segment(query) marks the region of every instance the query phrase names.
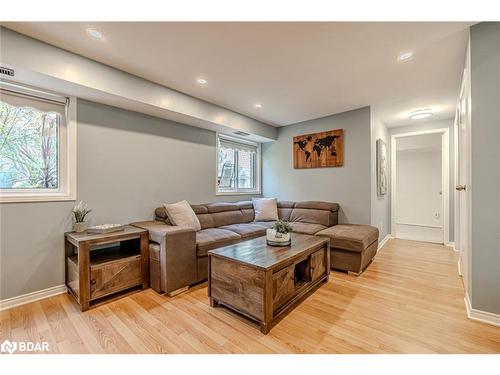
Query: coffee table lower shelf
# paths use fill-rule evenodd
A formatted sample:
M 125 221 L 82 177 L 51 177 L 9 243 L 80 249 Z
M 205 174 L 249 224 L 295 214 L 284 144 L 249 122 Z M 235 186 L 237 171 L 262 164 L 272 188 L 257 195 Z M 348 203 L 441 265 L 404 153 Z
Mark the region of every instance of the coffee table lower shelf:
M 211 307 L 222 305 L 243 315 L 259 323 L 261 332 L 267 334 L 281 315 L 296 306 L 302 298 L 328 280 L 329 276 L 329 244 L 328 240 L 312 236 L 300 235 L 295 235 L 296 246 L 288 248 L 274 249 L 262 244 L 262 239 L 247 241 L 244 245 L 238 244 L 229 246 L 209 252 L 209 270 L 208 291 Z M 248 253 L 244 250 L 253 245 L 252 257 L 245 260 Z

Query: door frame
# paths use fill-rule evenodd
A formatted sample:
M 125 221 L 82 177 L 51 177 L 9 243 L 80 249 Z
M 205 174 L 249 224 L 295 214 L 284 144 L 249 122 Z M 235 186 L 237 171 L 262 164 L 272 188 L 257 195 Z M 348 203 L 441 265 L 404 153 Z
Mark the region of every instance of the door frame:
M 433 129 L 396 134 L 391 135 L 391 234 L 394 238 L 396 234 L 396 220 L 395 216 L 396 208 L 396 162 L 397 155 L 396 148 L 396 142 L 398 138 L 429 134 L 442 133 L 442 178 L 443 214 L 443 240 L 445 245 L 449 245 L 449 233 L 450 229 L 449 220 L 450 205 L 449 198 L 450 180 L 449 165 L 450 161 L 449 148 L 449 128 L 441 128 L 439 129 Z
M 454 232 L 453 251 L 459 252 L 460 233 L 460 229 L 459 227 L 460 223 L 459 212 L 460 214 L 459 201 L 459 193 L 456 189 L 456 185 L 458 185 L 459 167 L 459 132 L 459 105 L 457 105 L 453 126 L 454 126 L 453 148 L 454 152 L 454 163 L 453 167 L 454 175 L 453 181 L 455 185 L 453 189 L 454 213 Z M 460 255 L 457 264 L 458 262 L 458 272 L 461 277 L 462 275 L 460 260 Z
M 465 154 L 465 178 L 466 190 L 459 192 L 455 189 L 455 248 L 459 253 L 458 265 L 459 273 L 462 277 L 464 287 L 466 296 L 466 307 L 471 294 L 471 289 L 470 285 L 471 279 L 471 251 L 472 247 L 471 238 L 472 238 L 471 231 L 472 226 L 471 211 L 472 172 L 471 157 L 471 124 L 472 126 L 471 113 L 472 109 L 471 104 L 470 71 L 470 40 L 466 56 L 466 66 L 463 71 L 460 92 L 458 100 L 455 132 L 456 151 L 455 158 L 455 184 L 457 185 L 465 183 L 459 171 L 461 159 L 461 153 Z M 461 121 L 465 122 L 467 128 L 463 135 L 460 130 Z M 460 136 L 465 136 L 463 144 L 463 149 L 458 145 L 462 141 Z M 464 212 L 461 211 L 461 199 L 464 199 Z M 462 108 L 462 101 L 464 105 Z

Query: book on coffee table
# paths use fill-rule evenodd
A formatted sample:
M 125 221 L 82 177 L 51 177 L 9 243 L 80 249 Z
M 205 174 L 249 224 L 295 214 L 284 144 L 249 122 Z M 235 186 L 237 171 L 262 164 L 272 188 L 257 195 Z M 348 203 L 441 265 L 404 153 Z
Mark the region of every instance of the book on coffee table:
M 87 233 L 101 233 L 99 234 L 120 231 L 124 230 L 124 225 L 122 224 L 100 224 L 102 225 L 97 225 L 90 227 L 87 229 Z

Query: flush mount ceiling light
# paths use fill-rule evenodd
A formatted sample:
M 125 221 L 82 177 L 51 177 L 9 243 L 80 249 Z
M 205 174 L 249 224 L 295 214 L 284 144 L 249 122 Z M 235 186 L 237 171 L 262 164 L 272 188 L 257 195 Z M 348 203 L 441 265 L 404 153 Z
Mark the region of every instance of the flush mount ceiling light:
M 262 104 L 258 103 L 253 106 L 256 108 L 262 108 Z
M 198 78 L 197 81 L 198 84 L 203 85 L 207 84 L 207 80 L 203 78 Z
M 403 62 L 409 60 L 413 55 L 413 53 L 411 52 L 405 52 L 400 54 L 397 59 L 398 62 Z
M 103 39 L 103 35 L 99 30 L 92 28 L 87 28 L 86 31 L 89 36 L 95 39 L 99 39 L 99 40 Z
M 426 118 L 430 117 L 434 114 L 432 110 L 428 108 L 427 109 L 423 109 L 414 111 L 415 112 L 410 113 L 409 118 L 413 120 L 425 119 Z

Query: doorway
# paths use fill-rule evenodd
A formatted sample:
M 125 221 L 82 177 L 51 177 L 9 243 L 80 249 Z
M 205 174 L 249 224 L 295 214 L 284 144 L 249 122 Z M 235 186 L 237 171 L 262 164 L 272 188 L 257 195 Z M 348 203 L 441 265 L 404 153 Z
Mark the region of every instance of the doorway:
M 391 183 L 392 187 L 391 204 L 391 224 L 392 235 L 396 238 L 447 244 L 449 239 L 449 129 L 436 129 L 432 130 L 392 135 L 391 140 Z

